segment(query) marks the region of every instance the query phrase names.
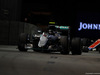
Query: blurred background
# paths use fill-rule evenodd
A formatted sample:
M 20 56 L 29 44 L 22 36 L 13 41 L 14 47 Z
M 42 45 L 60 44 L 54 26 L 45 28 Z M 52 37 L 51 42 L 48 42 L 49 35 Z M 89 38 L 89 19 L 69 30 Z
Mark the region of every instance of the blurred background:
M 83 37 L 90 38 L 96 38 L 96 39 L 100 37 L 100 36 L 96 36 L 100 34 L 99 32 L 100 32 L 99 30 L 84 30 L 80 32 L 78 30 L 80 22 L 82 22 L 100 24 L 100 9 L 99 2 L 93 1 L 75 1 L 69 0 L 65 1 L 61 0 L 58 1 L 50 0 L 45 1 L 41 0 L 42 1 L 38 0 L 0 0 L 0 44 L 15 45 L 17 44 L 18 39 L 18 35 L 23 32 L 27 33 L 31 33 L 30 28 L 35 32 L 38 28 L 42 28 L 40 29 L 45 30 L 49 23 L 50 22 L 56 22 L 56 25 L 60 25 L 71 26 L 71 32 L 73 36 Z

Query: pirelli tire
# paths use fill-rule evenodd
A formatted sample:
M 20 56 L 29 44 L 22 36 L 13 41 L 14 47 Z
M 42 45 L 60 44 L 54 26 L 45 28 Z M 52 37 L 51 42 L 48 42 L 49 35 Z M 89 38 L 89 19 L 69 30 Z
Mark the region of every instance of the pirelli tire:
M 61 52 L 61 54 L 69 54 L 68 45 L 68 37 L 66 36 L 61 36 L 60 42 L 62 47 Z
M 26 41 L 27 37 L 27 34 L 23 33 L 22 32 L 19 36 L 18 47 L 19 51 L 27 52 L 26 51 L 28 50 L 26 49 L 25 48 Z
M 82 48 L 81 39 L 77 37 L 75 38 L 73 38 L 71 42 L 71 49 L 72 55 L 81 55 L 82 53 Z

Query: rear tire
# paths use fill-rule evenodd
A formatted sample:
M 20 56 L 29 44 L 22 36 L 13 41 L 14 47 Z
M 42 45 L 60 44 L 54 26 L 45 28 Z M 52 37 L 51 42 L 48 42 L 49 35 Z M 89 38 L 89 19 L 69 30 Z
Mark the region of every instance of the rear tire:
M 71 43 L 71 47 L 72 55 L 81 55 L 82 54 L 82 50 L 81 39 L 79 38 L 73 38 Z
M 60 42 L 62 46 L 61 54 L 69 54 L 68 45 L 68 40 L 67 36 L 61 36 Z
M 23 51 L 26 52 L 28 50 L 26 49 L 25 48 L 25 47 L 27 36 L 25 33 L 21 33 L 19 36 L 19 38 L 18 47 L 19 51 Z

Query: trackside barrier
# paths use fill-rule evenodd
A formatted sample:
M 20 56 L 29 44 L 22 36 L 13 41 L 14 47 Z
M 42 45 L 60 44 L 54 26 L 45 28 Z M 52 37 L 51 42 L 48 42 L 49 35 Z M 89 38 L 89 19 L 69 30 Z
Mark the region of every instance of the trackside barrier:
M 27 23 L 23 22 L 13 21 L 1 21 L 0 19 L 0 45 L 17 45 L 18 39 L 19 34 L 25 32 L 26 33 L 30 33 L 31 31 L 31 34 L 35 33 L 38 28 L 38 27 L 32 24 Z

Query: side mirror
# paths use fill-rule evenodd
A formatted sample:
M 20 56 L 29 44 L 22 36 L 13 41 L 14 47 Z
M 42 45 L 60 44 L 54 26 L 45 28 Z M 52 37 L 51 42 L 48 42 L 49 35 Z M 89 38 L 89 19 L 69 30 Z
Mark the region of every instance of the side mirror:
M 42 33 L 42 31 L 40 30 L 38 30 L 38 33 Z

